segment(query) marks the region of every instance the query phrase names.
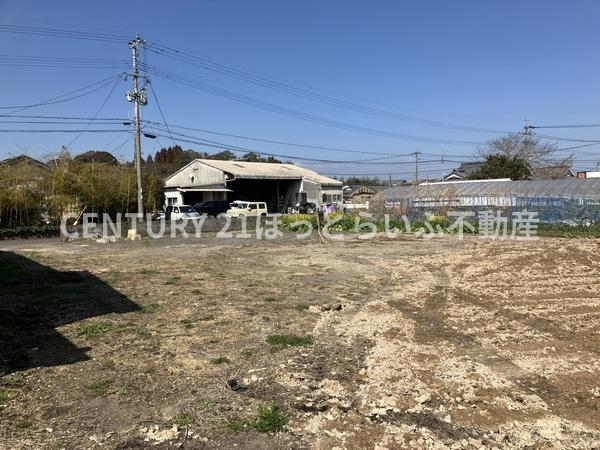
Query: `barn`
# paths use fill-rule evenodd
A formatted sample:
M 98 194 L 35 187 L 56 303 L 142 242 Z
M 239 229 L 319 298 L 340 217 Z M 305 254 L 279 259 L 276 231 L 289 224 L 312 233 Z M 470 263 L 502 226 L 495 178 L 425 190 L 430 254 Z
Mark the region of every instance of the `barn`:
M 164 189 L 166 205 L 191 204 L 209 200 L 232 200 L 262 201 L 267 203 L 269 212 L 286 212 L 299 202 L 309 202 L 321 206 L 327 204 L 341 210 L 343 198 L 341 182 L 308 169 L 291 164 L 201 159 L 196 159 L 165 179 Z

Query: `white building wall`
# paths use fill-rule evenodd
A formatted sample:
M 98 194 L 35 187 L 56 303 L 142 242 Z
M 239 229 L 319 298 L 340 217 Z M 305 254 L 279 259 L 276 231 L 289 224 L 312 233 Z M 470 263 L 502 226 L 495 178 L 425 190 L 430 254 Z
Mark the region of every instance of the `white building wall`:
M 165 182 L 165 188 L 180 187 L 202 187 L 209 186 L 217 188 L 226 188 L 225 183 L 226 177 L 223 171 L 210 167 L 197 161 L 196 160 L 169 178 Z

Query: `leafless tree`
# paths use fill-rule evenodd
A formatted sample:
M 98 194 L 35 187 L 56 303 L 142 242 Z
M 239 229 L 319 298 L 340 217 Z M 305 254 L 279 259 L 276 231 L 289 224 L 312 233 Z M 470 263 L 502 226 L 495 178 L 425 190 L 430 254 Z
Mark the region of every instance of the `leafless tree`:
M 563 165 L 571 165 L 572 161 L 572 156 L 564 157 L 557 155 L 557 148 L 556 144 L 541 139 L 533 135 L 529 135 L 521 133 L 512 133 L 504 136 L 491 139 L 483 145 L 477 148 L 476 154 L 484 159 L 493 154 L 500 154 L 510 159 L 519 159 L 523 160 L 531 167 L 550 165 L 554 166 Z

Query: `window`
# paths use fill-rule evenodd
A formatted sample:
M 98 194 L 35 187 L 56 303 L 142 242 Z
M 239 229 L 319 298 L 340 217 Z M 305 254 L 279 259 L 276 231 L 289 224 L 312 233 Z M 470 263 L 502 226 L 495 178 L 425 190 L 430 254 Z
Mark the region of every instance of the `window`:
M 170 206 L 174 205 L 176 202 L 176 198 L 172 197 L 167 197 L 167 205 Z
M 248 205 L 251 207 L 248 209 L 252 210 L 256 210 L 258 205 L 256 204 L 252 204 Z

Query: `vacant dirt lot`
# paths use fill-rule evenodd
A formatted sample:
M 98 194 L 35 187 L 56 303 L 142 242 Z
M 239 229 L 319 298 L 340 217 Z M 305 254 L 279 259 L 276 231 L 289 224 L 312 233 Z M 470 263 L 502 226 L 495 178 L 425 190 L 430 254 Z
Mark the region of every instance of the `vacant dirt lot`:
M 535 242 L 490 242 L 445 238 L 426 240 L 408 237 L 392 240 L 330 242 L 282 240 L 271 242 L 258 240 L 180 239 L 102 244 L 25 241 L 0 245 L 11 250 L 0 252 L 1 331 L 0 428 L 0 448 L 316 448 L 592 448 L 600 446 L 600 246 L 598 241 L 549 239 Z M 290 421 L 283 432 L 262 434 L 254 429 L 259 405 L 278 405 Z

